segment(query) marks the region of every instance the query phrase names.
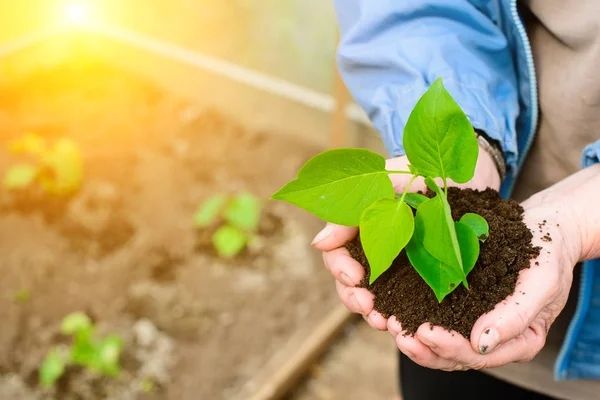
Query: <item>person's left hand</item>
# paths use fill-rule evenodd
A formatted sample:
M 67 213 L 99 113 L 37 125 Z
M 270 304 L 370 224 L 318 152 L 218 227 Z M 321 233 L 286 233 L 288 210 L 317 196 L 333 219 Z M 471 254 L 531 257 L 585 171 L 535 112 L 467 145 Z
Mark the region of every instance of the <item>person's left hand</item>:
M 522 205 L 525 209 L 524 220 L 534 234 L 533 245 L 543 247 L 539 257 L 531 261 L 531 268 L 521 271 L 514 294 L 508 297 L 493 310 L 479 318 L 472 330 L 470 341 L 459 334 L 450 332 L 440 327 L 431 328 L 429 322 L 421 325 L 414 336 L 403 334 L 401 325 L 394 316 L 388 319 L 387 329 L 394 338 L 399 349 L 415 362 L 425 367 L 450 371 L 498 367 L 513 362 L 525 362 L 534 358 L 544 345 L 549 328 L 566 304 L 572 281 L 573 269 L 581 254 L 580 232 L 575 219 L 556 197 L 561 195 L 559 190 L 530 198 Z M 542 241 L 541 236 L 550 233 L 551 242 Z M 538 223 L 545 221 L 543 233 L 539 233 Z

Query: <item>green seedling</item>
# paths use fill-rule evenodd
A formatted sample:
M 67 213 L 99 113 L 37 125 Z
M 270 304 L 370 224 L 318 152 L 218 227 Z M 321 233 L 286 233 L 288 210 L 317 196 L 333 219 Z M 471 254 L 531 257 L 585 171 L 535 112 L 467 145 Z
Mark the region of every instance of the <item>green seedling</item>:
M 36 135 L 30 133 L 12 142 L 9 149 L 13 154 L 22 154 L 28 156 L 31 161 L 27 163 L 19 163 L 12 166 L 6 171 L 3 182 L 4 189 L 13 190 L 25 189 L 36 185 L 49 194 L 60 196 L 70 195 L 78 190 L 83 178 L 83 161 L 80 149 L 75 142 L 64 138 L 51 143 Z
M 68 365 L 77 365 L 108 377 L 118 377 L 120 373 L 120 366 L 119 361 L 123 343 L 122 339 L 116 335 L 110 335 L 100 338 L 95 335 L 95 327 L 88 316 L 84 313 L 76 312 L 65 317 L 61 324 L 61 333 L 68 336 L 72 337 L 73 341 L 66 353 L 62 353 L 58 348 L 52 348 L 47 354 L 39 370 L 39 380 L 42 387 L 49 388 L 62 377 Z
M 25 303 L 30 300 L 31 296 L 31 292 L 28 288 L 24 288 L 19 290 L 13 295 L 13 301 L 17 303 L 21 304 Z
M 359 226 L 361 240 L 370 268 L 370 285 L 385 272 L 404 248 L 412 265 L 431 288 L 440 302 L 461 283 L 468 288 L 467 275 L 472 270 L 479 255 L 480 243 L 488 236 L 488 225 L 484 218 L 476 214 L 467 214 L 457 222 L 453 221 L 447 197 L 447 179 L 464 184 L 473 178 L 478 154 L 478 145 L 473 128 L 465 114 L 444 87 L 441 79 L 437 79 L 420 99 L 411 113 L 404 130 L 403 144 L 410 164 L 407 171 L 387 171 L 383 157 L 364 149 L 335 149 L 324 152 L 310 159 L 300 170 L 297 177 L 273 195 L 272 199 L 287 201 L 308 211 L 329 222 L 349 226 Z M 412 182 L 419 176 L 424 177 L 427 185 L 436 195 L 432 198 L 409 192 Z M 403 193 L 396 195 L 388 174 L 404 174 L 412 176 Z M 435 178 L 441 178 L 443 189 L 436 184 Z
M 218 226 L 212 237 L 213 244 L 220 257 L 229 258 L 236 256 L 255 238 L 259 227 L 261 208 L 259 199 L 250 193 L 242 193 L 235 196 L 229 196 L 222 194 L 214 195 L 203 203 L 194 215 L 193 220 L 195 227 L 201 229 Z

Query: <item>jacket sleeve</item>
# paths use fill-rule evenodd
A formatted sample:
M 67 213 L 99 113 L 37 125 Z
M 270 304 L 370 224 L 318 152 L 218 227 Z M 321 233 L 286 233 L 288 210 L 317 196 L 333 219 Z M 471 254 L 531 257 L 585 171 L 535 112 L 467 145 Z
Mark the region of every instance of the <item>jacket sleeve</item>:
M 584 150 L 582 156 L 582 167 L 585 168 L 600 162 L 600 140 L 595 142 L 588 145 Z
M 402 140 L 404 126 L 412 109 L 420 97 L 438 77 L 442 77 L 445 86 L 466 113 L 474 127 L 501 143 L 508 169 L 515 171 L 517 162 L 516 121 L 519 111 L 517 80 L 512 51 L 500 28 L 490 18 L 466 0 L 336 0 L 335 4 L 341 35 L 337 58 L 341 75 L 356 101 L 362 106 L 381 135 L 387 149 L 392 156 L 404 155 Z

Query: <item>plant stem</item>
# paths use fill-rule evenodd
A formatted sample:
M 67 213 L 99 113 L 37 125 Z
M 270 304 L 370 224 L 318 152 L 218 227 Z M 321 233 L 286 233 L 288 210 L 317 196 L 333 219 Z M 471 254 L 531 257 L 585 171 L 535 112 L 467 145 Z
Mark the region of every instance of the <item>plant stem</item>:
M 403 202 L 405 197 L 409 190 L 411 185 L 413 182 L 417 177 L 417 175 L 413 175 L 412 177 L 405 188 L 403 193 L 400 199 L 400 202 Z
M 396 170 L 392 170 L 390 171 L 386 171 L 386 173 L 391 174 L 412 174 L 412 172 L 408 171 Z

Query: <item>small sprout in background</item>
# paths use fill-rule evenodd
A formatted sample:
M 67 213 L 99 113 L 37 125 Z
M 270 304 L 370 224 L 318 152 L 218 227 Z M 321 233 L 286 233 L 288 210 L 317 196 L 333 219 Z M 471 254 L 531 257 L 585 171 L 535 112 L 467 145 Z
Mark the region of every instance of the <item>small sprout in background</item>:
M 96 372 L 108 377 L 118 377 L 120 373 L 120 366 L 119 362 L 123 344 L 122 339 L 116 335 L 108 335 L 99 339 L 95 334 L 95 327 L 89 317 L 85 313 L 77 312 L 68 315 L 62 320 L 60 328 L 62 334 L 73 337 L 73 342 L 66 353 L 62 354 L 57 348 L 50 349 L 41 366 L 39 372 L 40 384 L 45 388 L 51 387 L 64 373 L 66 365 L 77 365 Z
M 140 383 L 140 388 L 141 392 L 148 394 L 153 392 L 154 391 L 156 386 L 154 382 L 151 378 L 144 378 Z
M 58 196 L 67 196 L 77 191 L 81 185 L 83 178 L 83 160 L 81 151 L 76 143 L 68 139 L 60 139 L 50 144 L 40 136 L 30 133 L 10 143 L 9 149 L 12 153 L 26 155 L 31 159 L 31 163 L 23 163 L 15 164 L 6 171 L 3 181 L 4 188 L 8 190 L 22 190 L 37 185 L 47 193 Z
M 13 301 L 17 303 L 25 303 L 30 300 L 31 296 L 31 292 L 28 288 L 23 288 L 16 292 L 13 296 Z
M 234 196 L 229 196 L 222 194 L 216 194 L 202 204 L 194 215 L 193 220 L 195 227 L 199 229 L 205 229 L 211 227 L 217 227 L 212 237 L 213 244 L 219 256 L 225 258 L 234 257 L 244 250 L 255 237 L 259 227 L 261 210 L 261 205 L 259 199 L 251 193 L 244 192 Z

